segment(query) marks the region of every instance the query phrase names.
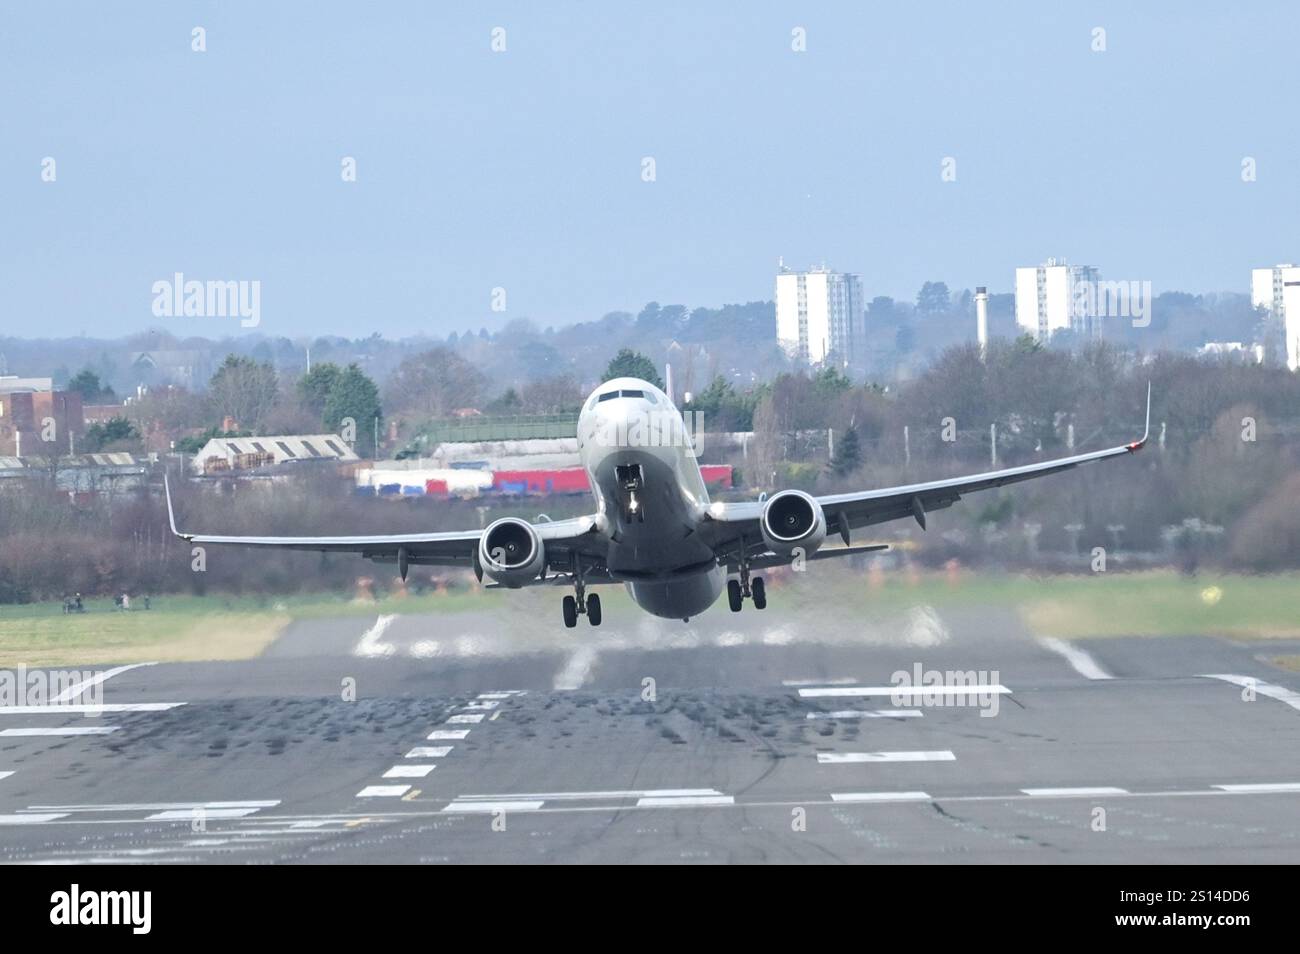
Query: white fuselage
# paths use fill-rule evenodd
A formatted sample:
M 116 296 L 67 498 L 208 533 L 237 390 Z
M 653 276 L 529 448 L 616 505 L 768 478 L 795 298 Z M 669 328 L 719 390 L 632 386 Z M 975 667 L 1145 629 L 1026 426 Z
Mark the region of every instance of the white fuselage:
M 660 617 L 684 619 L 704 611 L 719 597 L 726 577 L 700 524 L 709 501 L 692 440 L 680 414 L 663 391 L 640 379 L 620 378 L 603 383 L 588 398 L 579 417 L 577 438 L 580 456 L 594 494 L 599 522 L 609 538 L 607 565 L 612 578 L 625 582 L 632 598 L 645 610 Z

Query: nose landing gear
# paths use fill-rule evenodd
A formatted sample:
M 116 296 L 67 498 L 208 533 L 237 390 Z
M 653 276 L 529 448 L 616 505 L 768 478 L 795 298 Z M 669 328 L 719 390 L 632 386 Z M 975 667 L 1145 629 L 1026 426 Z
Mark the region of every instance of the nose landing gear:
M 644 481 L 640 465 L 633 464 L 629 465 L 616 465 L 615 474 L 620 498 L 623 522 L 629 524 L 635 521 L 643 523 L 645 518 L 643 502 L 641 498 L 644 487 Z

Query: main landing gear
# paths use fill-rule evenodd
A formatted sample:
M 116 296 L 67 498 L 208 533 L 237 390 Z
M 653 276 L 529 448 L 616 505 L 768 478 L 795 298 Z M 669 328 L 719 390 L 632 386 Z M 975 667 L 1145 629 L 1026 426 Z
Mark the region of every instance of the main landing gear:
M 563 597 L 562 610 L 564 623 L 567 628 L 576 628 L 578 615 L 586 615 L 591 626 L 600 626 L 602 619 L 602 611 L 600 597 L 596 594 L 586 595 L 583 574 L 580 562 L 575 555 L 573 575 L 575 594 Z
M 729 608 L 733 612 L 739 612 L 743 606 L 743 602 L 746 597 L 752 598 L 755 609 L 761 610 L 765 609 L 767 604 L 763 577 L 755 577 L 750 580 L 748 561 L 742 558 L 739 567 L 739 579 L 728 579 L 727 586 Z

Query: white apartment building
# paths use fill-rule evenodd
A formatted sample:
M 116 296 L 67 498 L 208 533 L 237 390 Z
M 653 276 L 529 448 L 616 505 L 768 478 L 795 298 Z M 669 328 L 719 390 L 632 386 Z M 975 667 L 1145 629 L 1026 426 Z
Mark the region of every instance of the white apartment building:
M 781 264 L 776 279 L 775 296 L 778 340 L 787 354 L 812 364 L 823 363 L 830 357 L 841 366 L 853 363 L 860 349 L 863 331 L 863 298 L 860 277 L 854 274 L 836 272 L 823 267 L 798 272 Z
M 1091 266 L 1067 264 L 1063 259 L 1048 259 L 1044 265 L 1015 268 L 1015 314 L 1017 326 L 1040 342 L 1045 342 L 1058 331 L 1069 329 L 1087 337 L 1100 337 L 1102 329 L 1096 289 L 1100 280 L 1098 269 Z
M 1281 264 L 1270 268 L 1257 268 L 1252 270 L 1251 294 L 1253 306 L 1268 309 L 1273 325 L 1272 334 L 1281 340 L 1284 351 L 1286 365 L 1290 371 L 1300 370 L 1300 266 L 1289 264 Z

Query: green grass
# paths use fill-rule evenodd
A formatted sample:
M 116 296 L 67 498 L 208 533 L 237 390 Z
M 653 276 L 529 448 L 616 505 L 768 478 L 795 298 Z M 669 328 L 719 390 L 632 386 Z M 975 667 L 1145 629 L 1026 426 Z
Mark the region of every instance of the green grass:
M 939 609 L 988 606 L 1014 609 L 1035 634 L 1073 638 L 1111 636 L 1217 635 L 1238 638 L 1300 637 L 1300 574 L 1259 575 L 1205 574 L 1190 578 L 1171 571 L 1033 577 L 1029 575 L 960 573 L 950 579 L 943 573 L 920 576 L 910 583 L 902 574 L 885 574 L 882 583 L 862 585 L 861 579 L 829 582 L 836 598 L 854 602 L 861 600 L 865 612 L 891 612 L 922 604 Z
M 1065 637 L 1216 635 L 1245 639 L 1300 637 L 1300 575 L 1206 575 L 1190 578 L 1171 572 L 1038 577 L 1011 574 L 959 573 L 858 572 L 839 567 L 796 579 L 773 580 L 772 605 L 797 613 L 801 607 L 833 607 L 853 618 L 887 621 L 915 606 L 928 605 L 938 610 L 987 607 L 1015 611 L 1034 634 Z M 515 610 L 546 610 L 545 625 L 557 622 L 560 588 L 516 593 L 465 589 L 367 600 L 336 594 L 312 594 L 283 597 L 159 595 L 148 612 L 137 599 L 130 612 L 117 611 L 110 600 L 88 600 L 85 614 L 63 615 L 60 602 L 0 606 L 0 664 L 50 665 L 151 660 L 238 659 L 259 655 L 292 621 L 338 617 L 370 618 L 380 613 L 421 614 L 491 612 L 497 601 L 511 601 Z M 601 587 L 611 621 L 633 611 L 621 588 Z M 721 600 L 711 613 L 727 612 Z

